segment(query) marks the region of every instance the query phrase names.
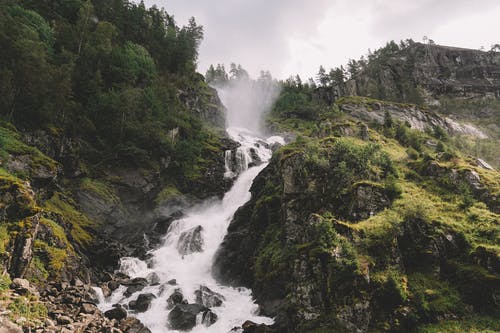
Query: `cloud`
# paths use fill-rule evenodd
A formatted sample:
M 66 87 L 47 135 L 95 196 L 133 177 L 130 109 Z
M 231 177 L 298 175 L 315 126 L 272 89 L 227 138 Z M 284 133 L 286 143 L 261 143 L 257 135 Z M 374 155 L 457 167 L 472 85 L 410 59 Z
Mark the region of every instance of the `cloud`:
M 199 70 L 203 73 L 210 64 L 235 62 L 240 63 L 254 76 L 261 70 L 270 69 L 274 76 L 281 78 L 297 73 L 305 77 L 314 76 L 320 64 L 330 67 L 338 66 L 347 62 L 350 57 L 356 59 L 370 50 L 383 46 L 387 41 L 411 38 L 418 41 L 425 35 L 439 43 L 470 47 L 488 46 L 497 42 L 492 32 L 500 30 L 500 20 L 494 18 L 497 13 L 500 17 L 500 2 L 496 0 L 319 0 L 312 1 L 294 0 L 147 0 L 145 4 L 165 7 L 170 14 L 174 14 L 179 23 L 184 23 L 193 15 L 205 30 L 205 38 L 200 48 Z
M 165 7 L 168 12 L 174 14 L 178 22 L 183 23 L 191 16 L 195 16 L 199 24 L 203 25 L 205 29 L 205 37 L 200 49 L 200 68 L 205 69 L 209 64 L 222 62 L 227 64 L 231 62 L 241 63 L 249 72 L 255 75 L 262 69 L 271 69 L 273 73 L 280 75 L 282 70 L 290 55 L 289 44 L 290 38 L 306 38 L 317 33 L 317 28 L 331 2 L 327 0 L 318 0 L 313 3 L 301 0 L 232 0 L 218 1 L 196 0 L 148 0 L 147 5 L 155 4 L 160 7 Z
M 386 35 L 395 30 L 408 35 L 422 34 L 422 36 L 426 34 L 431 34 L 442 25 L 446 24 L 448 21 L 467 16 L 480 12 L 486 13 L 491 9 L 499 6 L 498 0 L 478 0 L 474 1 L 466 0 L 421 0 L 417 1 L 409 0 L 377 0 L 370 2 L 372 7 L 373 19 L 371 33 L 378 35 Z

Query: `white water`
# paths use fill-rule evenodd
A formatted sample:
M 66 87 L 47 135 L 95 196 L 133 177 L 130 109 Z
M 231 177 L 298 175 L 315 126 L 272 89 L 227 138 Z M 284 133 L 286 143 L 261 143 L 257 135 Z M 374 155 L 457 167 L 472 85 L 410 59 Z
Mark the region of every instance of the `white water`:
M 227 165 L 231 159 L 231 151 L 226 152 L 226 176 L 233 177 L 240 173 L 231 189 L 221 200 L 194 207 L 182 218 L 173 222 L 163 240 L 163 244 L 156 250 L 151 251 L 152 257 L 147 263 L 136 258 L 122 258 L 120 270 L 132 278 L 139 277 L 145 278 L 154 271 L 160 278 L 160 286 L 149 286 L 127 298 L 124 294 L 126 287 L 122 286 L 106 299 L 99 293 L 101 301 L 99 307 L 104 311 L 110 309 L 114 303 L 127 304 L 142 293 L 153 293 L 156 297 L 147 312 L 135 314 L 131 313 L 143 322 L 153 333 L 168 332 L 177 332 L 168 328 L 168 319 L 167 298 L 179 287 L 182 293 L 189 303 L 195 303 L 195 291 L 203 285 L 224 296 L 225 300 L 221 306 L 210 308 L 219 318 L 214 324 L 208 327 L 198 322 L 191 332 L 203 332 L 224 333 L 242 325 L 243 321 L 250 320 L 257 323 L 271 324 L 273 319 L 257 315 L 258 307 L 253 301 L 251 291 L 244 288 L 234 288 L 220 285 L 213 278 L 211 273 L 213 258 L 225 235 L 229 224 L 236 210 L 251 198 L 249 190 L 253 180 L 266 165 L 272 154 L 268 146 L 277 142 L 283 144 L 283 139 L 279 137 L 262 139 L 254 135 L 249 131 L 241 128 L 230 128 L 226 130 L 233 140 L 238 141 L 241 145 L 236 154 L 237 165 Z M 198 226 L 202 226 L 203 251 L 183 255 L 179 254 L 179 242 L 182 233 Z M 253 161 L 249 150 L 253 148 L 263 163 L 258 166 L 248 168 L 248 163 Z M 177 285 L 166 284 L 170 279 L 176 279 Z

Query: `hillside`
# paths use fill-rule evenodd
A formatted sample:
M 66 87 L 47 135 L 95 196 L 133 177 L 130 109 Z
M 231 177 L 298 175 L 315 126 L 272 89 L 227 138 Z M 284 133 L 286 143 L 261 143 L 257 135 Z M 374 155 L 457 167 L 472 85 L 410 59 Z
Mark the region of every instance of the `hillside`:
M 296 77 L 279 83 L 264 71 L 258 80 L 252 80 L 241 66 L 234 65 L 232 78 L 220 67 L 212 67 L 205 79 L 197 70 L 198 47 L 204 31 L 192 18 L 186 26 L 178 26 L 170 13 L 125 0 L 57 1 L 5 0 L 0 6 L 0 326 L 15 332 L 109 332 L 140 333 L 213 328 L 225 321 L 224 312 L 244 296 L 251 307 L 232 312 L 253 314 L 230 327 L 231 332 L 500 332 L 500 185 L 498 145 L 500 106 L 500 54 L 411 42 L 391 43 L 362 60 L 350 63 L 349 71 L 335 70 L 308 84 Z M 268 140 L 244 131 L 225 131 L 229 112 L 210 83 L 223 83 L 226 87 L 243 78 L 252 91 L 239 112 L 260 103 L 273 108 L 264 117 L 268 134 L 280 134 L 288 143 L 280 148 L 281 138 Z M 187 267 L 203 268 L 219 282 L 210 286 L 199 280 L 193 295 L 180 278 L 154 271 L 163 259 L 178 265 L 172 271 L 191 280 Z M 203 238 L 212 220 L 223 241 L 220 247 L 205 248 L 213 239 Z M 240 204 L 220 200 L 233 184 L 241 190 L 241 174 L 251 191 L 232 193 Z M 161 251 L 172 229 L 179 241 L 171 246 L 176 257 Z M 179 229 L 183 220 L 208 223 Z M 266 316 L 268 325 L 245 321 Z M 157 313 L 147 316 L 153 305 L 162 310 L 161 319 Z M 256 298 L 261 316 L 254 313 L 252 295 Z M 148 320 L 163 325 L 144 327 Z M 202 257 L 203 251 L 216 253 L 213 257 Z M 267 99 L 254 102 L 265 91 Z M 101 308 L 108 301 L 110 309 Z

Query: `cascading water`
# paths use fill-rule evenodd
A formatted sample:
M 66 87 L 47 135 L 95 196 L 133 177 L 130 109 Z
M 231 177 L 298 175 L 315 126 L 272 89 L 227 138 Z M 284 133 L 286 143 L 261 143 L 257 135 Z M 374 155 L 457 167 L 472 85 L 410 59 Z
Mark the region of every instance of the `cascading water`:
M 129 312 L 139 319 L 154 333 L 188 330 L 192 332 L 228 332 L 235 327 L 240 327 L 245 320 L 269 324 L 273 322 L 271 318 L 262 317 L 257 314 L 258 306 L 254 304 L 250 290 L 243 288 L 234 288 L 220 285 L 213 278 L 211 273 L 213 257 L 225 235 L 229 224 L 236 210 L 251 198 L 249 190 L 253 180 L 266 165 L 272 154 L 269 147 L 276 143 L 284 144 L 281 136 L 262 139 L 242 128 L 230 128 L 226 130 L 231 138 L 241 144 L 236 153 L 236 165 L 229 165 L 233 159 L 230 152 L 226 152 L 226 176 L 233 177 L 239 173 L 234 185 L 221 201 L 208 203 L 194 207 L 183 217 L 173 222 L 163 240 L 162 246 L 150 252 L 151 256 L 147 262 L 134 258 L 122 258 L 120 270 L 132 278 L 147 278 L 148 285 L 137 291 L 121 285 L 107 300 L 101 297 L 100 310 L 107 310 L 117 303 L 122 304 L 139 303 L 138 297 L 142 294 L 149 295 L 140 297 L 152 299 L 148 309 L 144 312 Z M 258 166 L 248 167 L 251 161 L 262 163 Z

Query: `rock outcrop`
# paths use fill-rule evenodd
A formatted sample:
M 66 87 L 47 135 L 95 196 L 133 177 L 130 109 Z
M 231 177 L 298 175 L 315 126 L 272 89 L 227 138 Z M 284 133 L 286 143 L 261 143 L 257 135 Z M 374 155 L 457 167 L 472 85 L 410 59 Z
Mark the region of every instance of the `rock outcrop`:
M 372 94 L 378 91 L 374 85 L 379 84 L 388 100 L 402 101 L 407 99 L 403 79 L 407 78 L 411 83 L 427 91 L 434 97 L 445 94 L 457 97 L 493 97 L 500 98 L 500 52 L 487 52 L 478 50 L 428 44 L 414 43 L 405 48 L 381 60 L 383 65 L 377 67 L 368 65 L 367 69 L 356 75 L 353 80 L 348 82 L 348 94 L 381 98 Z
M 407 331 L 424 322 L 465 315 L 463 307 L 475 312 L 497 313 L 500 305 L 496 299 L 500 292 L 496 255 L 480 246 L 471 255 L 469 251 L 473 245 L 460 227 L 455 227 L 453 223 L 470 223 L 466 221 L 448 222 L 446 209 L 440 213 L 430 212 L 437 209 L 432 201 L 421 202 L 423 198 L 414 194 L 420 183 L 409 185 L 402 197 L 391 185 L 391 165 L 379 164 L 384 158 L 376 153 L 359 165 L 350 153 L 359 149 L 355 155 L 366 156 L 369 144 L 354 138 L 327 138 L 283 147 L 273 158 L 270 164 L 255 180 L 251 188 L 252 199 L 237 211 L 215 259 L 214 274 L 219 281 L 235 286 L 251 287 L 263 313 L 276 318 L 273 327 L 249 324 L 247 332 L 314 332 L 318 329 L 352 332 L 367 332 L 384 328 L 396 331 Z M 488 187 L 470 170 L 454 171 L 445 167 L 434 167 L 432 172 L 427 171 L 428 160 L 420 167 L 413 165 L 427 183 L 449 191 L 463 181 L 473 194 L 474 188 L 483 192 Z M 372 165 L 367 169 L 356 169 L 360 165 Z M 373 173 L 378 167 L 388 171 Z M 457 215 L 464 209 L 453 207 Z M 486 197 L 477 196 L 477 200 L 487 201 Z M 429 295 L 430 288 L 436 293 Z M 489 205 L 493 215 L 494 206 Z M 452 302 L 442 307 L 443 302 Z

